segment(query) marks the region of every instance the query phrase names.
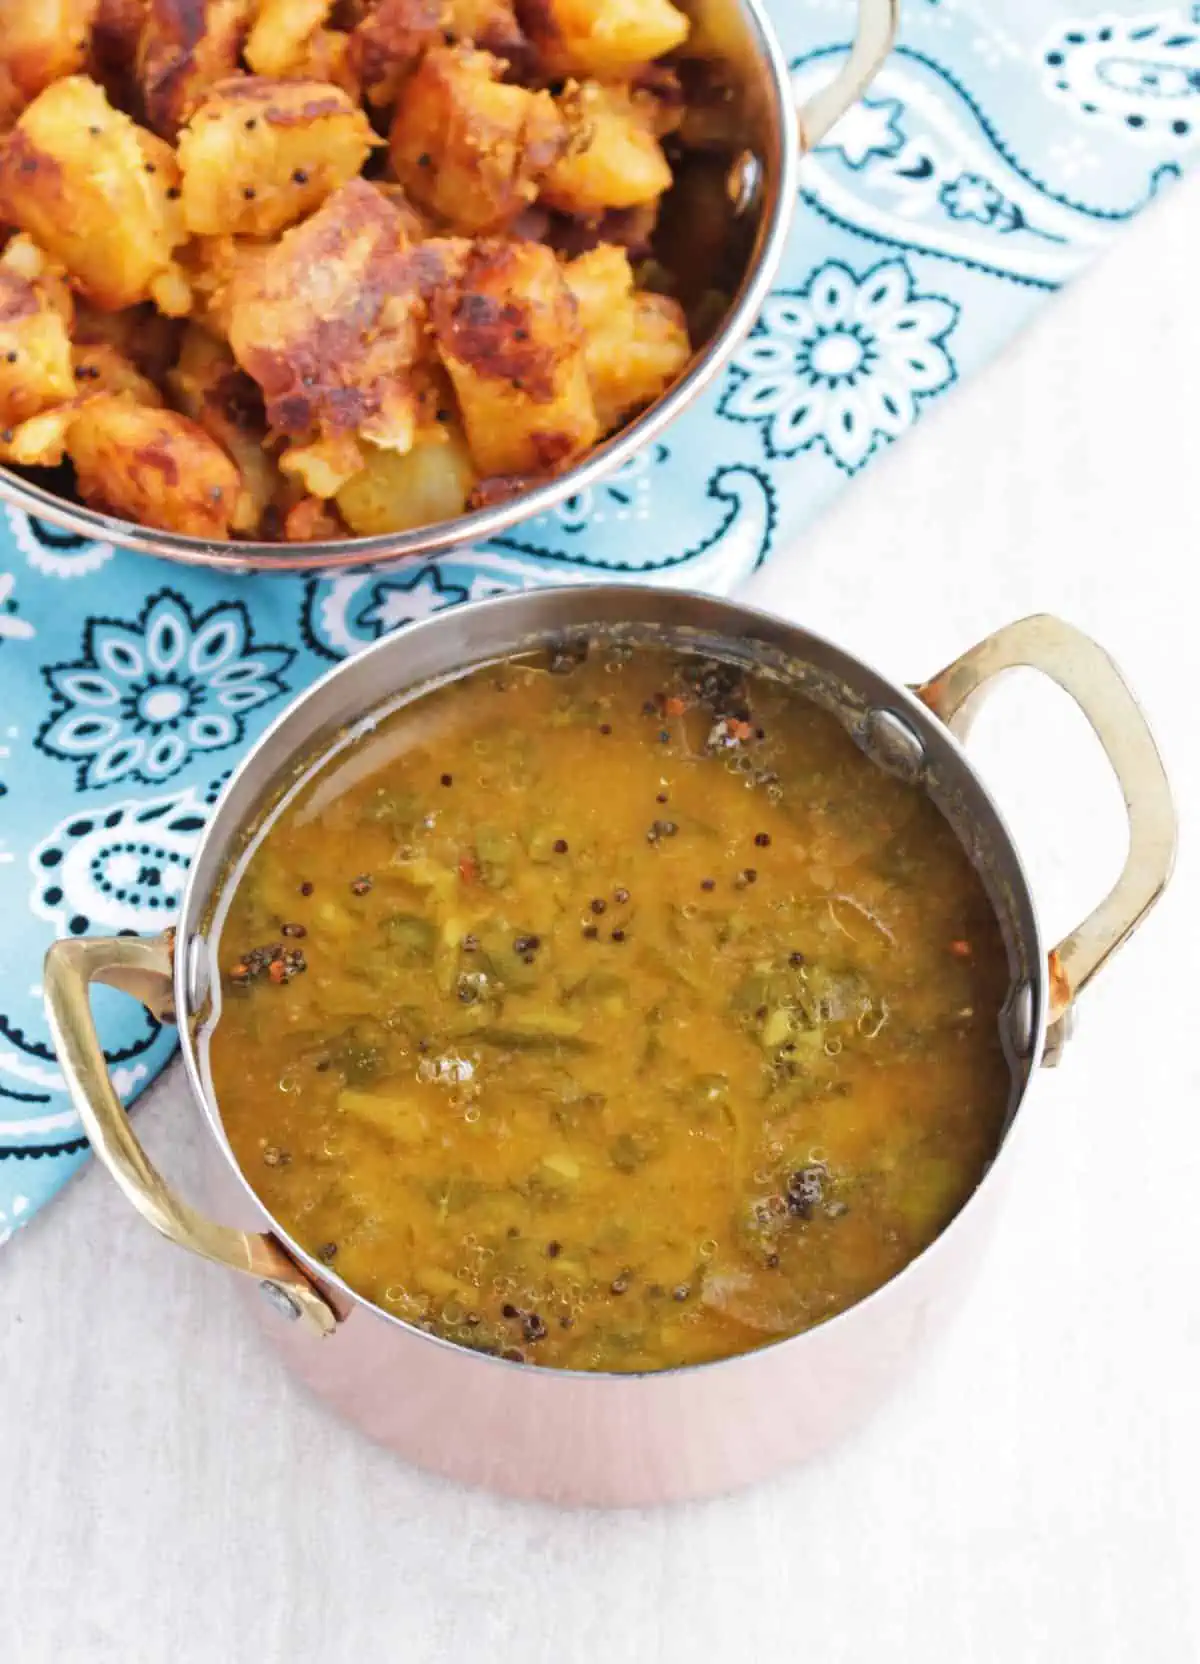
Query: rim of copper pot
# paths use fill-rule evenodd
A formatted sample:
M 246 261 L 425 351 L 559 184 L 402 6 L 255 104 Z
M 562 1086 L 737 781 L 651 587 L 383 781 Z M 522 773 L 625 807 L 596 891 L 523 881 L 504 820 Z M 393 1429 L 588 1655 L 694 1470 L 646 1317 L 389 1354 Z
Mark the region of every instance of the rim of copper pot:
M 235 572 L 256 571 L 295 572 L 391 564 L 415 557 L 429 557 L 494 538 L 593 486 L 651 442 L 711 384 L 755 323 L 783 257 L 794 214 L 802 149 L 800 119 L 790 89 L 790 73 L 780 40 L 766 14 L 763 0 L 736 0 L 754 39 L 762 88 L 768 92 L 773 107 L 764 113 L 763 126 L 772 139 L 772 155 L 758 157 L 756 188 L 762 192 L 756 233 L 743 279 L 719 329 L 695 357 L 681 378 L 644 412 L 565 473 L 507 501 L 408 532 L 298 544 L 232 540 L 212 541 L 143 526 L 73 503 L 0 464 L 0 500 L 79 535 L 188 565 Z
M 318 1288 L 334 1289 L 341 1304 L 375 1315 L 422 1340 L 483 1363 L 562 1379 L 630 1382 L 687 1375 L 745 1363 L 786 1346 L 799 1345 L 823 1330 L 857 1321 L 897 1285 L 927 1271 L 934 1256 L 948 1253 L 986 1187 L 994 1190 L 996 1171 L 1007 1155 L 1022 1109 L 1045 1052 L 1049 1014 L 1049 979 L 1042 926 L 1028 873 L 1008 821 L 956 735 L 917 697 L 917 693 L 821 633 L 758 607 L 692 590 L 655 591 L 637 583 L 616 581 L 578 588 L 566 586 L 488 598 L 410 624 L 330 668 L 273 720 L 224 785 L 222 800 L 254 772 L 257 758 L 297 712 L 352 668 L 422 634 L 444 630 L 452 617 L 516 611 L 556 594 L 576 600 L 627 595 L 634 607 L 654 597 L 685 608 L 700 604 L 722 610 L 741 635 L 757 627 L 798 637 L 797 646 L 812 644 L 847 662 L 855 671 L 885 684 L 899 711 L 932 728 L 947 747 L 955 764 L 965 771 L 993 819 L 1020 885 L 1031 936 L 1029 1038 L 1023 1057 L 1010 1061 L 1012 1080 L 1008 1114 L 996 1150 L 975 1188 L 937 1236 L 883 1283 L 836 1314 L 796 1333 L 776 1337 L 724 1357 L 651 1370 L 625 1371 L 549 1367 L 478 1352 L 415 1325 L 356 1291 L 330 1266 L 318 1261 L 285 1230 L 252 1186 L 228 1140 L 216 1095 L 205 1081 L 197 1035 L 197 1011 L 209 997 L 192 998 L 191 944 L 202 922 L 206 937 L 214 924 L 212 904 L 232 891 L 228 877 L 205 897 L 197 896 L 199 863 L 193 856 L 181 901 L 173 961 L 183 1064 L 190 1091 L 234 1176 L 283 1248 Z M 329 747 L 312 754 L 313 767 L 320 767 L 331 753 Z M 471 659 L 452 674 L 464 674 L 478 661 Z M 216 814 L 202 837 L 201 849 L 216 824 Z M 1012 987 L 998 1021 L 1010 1010 Z

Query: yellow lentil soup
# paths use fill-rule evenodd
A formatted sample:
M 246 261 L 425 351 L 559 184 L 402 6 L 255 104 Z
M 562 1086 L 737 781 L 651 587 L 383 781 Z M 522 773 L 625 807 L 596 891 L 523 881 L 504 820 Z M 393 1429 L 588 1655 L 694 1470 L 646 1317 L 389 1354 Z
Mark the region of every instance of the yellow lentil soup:
M 531 1363 L 590 1370 L 648 1370 L 714 1360 L 811 1327 L 875 1290 L 937 1236 L 976 1186 L 1000 1139 L 1010 1085 L 997 1022 L 1008 979 L 1004 946 L 982 883 L 929 798 L 869 763 L 834 717 L 780 681 L 686 652 L 595 642 L 492 665 L 420 696 L 335 753 L 282 805 L 248 858 L 220 932 L 221 1001 L 208 1052 L 215 1092 L 234 1152 L 261 1199 L 298 1242 L 384 1310 L 462 1345 Z

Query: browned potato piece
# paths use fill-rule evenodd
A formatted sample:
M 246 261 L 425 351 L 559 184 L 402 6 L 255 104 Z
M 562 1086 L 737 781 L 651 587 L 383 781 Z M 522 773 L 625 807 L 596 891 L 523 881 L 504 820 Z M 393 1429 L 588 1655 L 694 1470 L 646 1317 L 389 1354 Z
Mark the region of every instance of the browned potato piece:
M 375 179 L 371 181 L 372 186 L 393 206 L 400 218 L 405 236 L 409 242 L 425 241 L 432 233 L 430 222 L 413 204 L 403 186 L 395 182 Z
M 141 95 L 137 74 L 137 59 L 140 38 L 151 0 L 99 0 L 93 23 L 87 73 L 105 88 L 111 103 L 132 112 L 140 113 Z
M 325 22 L 332 8 L 332 0 L 260 0 L 258 14 L 244 48 L 245 61 L 256 75 L 277 77 L 289 74 L 304 55 L 307 43 L 316 30 Z
M 443 24 L 444 32 L 464 42 L 470 42 L 501 57 L 516 57 L 528 49 L 529 43 L 519 23 L 512 0 L 447 0 L 446 14 Z
M 459 282 L 437 290 L 432 303 L 432 321 L 438 349 L 455 387 L 473 460 L 481 476 L 526 475 L 556 468 L 578 457 L 597 440 L 599 429 L 585 366 L 584 343 L 577 307 L 551 249 L 536 243 L 515 244 L 485 240 L 474 245 Z
M 314 211 L 332 190 L 357 174 L 375 141 L 366 117 L 339 88 L 326 83 L 241 77 L 224 81 L 211 91 L 180 135 L 178 154 L 182 173 L 184 218 L 189 232 L 210 236 L 245 234 L 268 237 Z
M 464 259 L 462 245 L 436 240 L 409 249 L 400 216 L 380 192 L 364 180 L 353 180 L 332 194 L 314 215 L 285 234 L 268 256 L 244 262 L 234 270 L 228 305 L 229 341 L 239 363 L 262 388 L 270 428 L 301 442 L 364 438 L 388 449 L 407 450 L 417 429 L 418 399 L 411 372 L 420 352 L 427 297 L 434 284 L 447 282 Z M 357 468 L 347 464 L 342 480 Z
M 148 124 L 165 138 L 174 139 L 178 130 L 214 86 L 237 70 L 240 52 L 253 10 L 253 0 L 150 0 L 138 47 L 138 77 Z
M 83 301 L 76 305 L 72 337 L 77 345 L 108 345 L 118 352 L 151 381 L 159 384 L 178 353 L 180 323 L 176 320 L 164 318 L 149 304 L 113 313 L 99 311 Z
M 511 0 L 378 0 L 354 29 L 352 50 L 362 83 L 370 102 L 379 106 L 394 104 L 404 79 L 415 67 L 425 49 L 436 43 L 474 45 L 502 57 L 515 57 L 528 50 L 528 43 L 514 14 Z
M 76 314 L 76 306 L 64 267 L 44 250 L 27 233 L 18 233 L 10 237 L 0 256 L 0 268 L 26 280 L 37 287 L 60 313 L 69 327 Z
M 176 405 L 210 434 L 236 462 L 242 475 L 243 492 L 232 519 L 235 531 L 255 532 L 282 487 L 279 471 L 268 449 L 261 395 L 255 383 L 240 369 L 228 347 L 192 323 L 185 330 L 178 361 L 167 379 Z
M 293 504 L 284 517 L 283 534 L 287 542 L 307 542 L 336 540 L 344 537 L 346 528 L 327 502 L 312 496 L 304 496 Z
M 463 514 L 476 478 L 464 436 L 456 424 L 422 437 L 404 456 L 365 444 L 362 449 L 366 465 L 337 491 L 336 503 L 346 524 L 358 535 L 369 536 L 405 531 L 451 519 Z
M 380 0 L 356 26 L 352 35 L 352 57 L 366 96 L 372 104 L 383 107 L 394 102 L 403 80 L 416 64 L 425 48 L 440 37 L 447 0 Z
M 0 260 L 0 426 L 9 444 L 12 429 L 41 411 L 72 397 L 75 391 L 68 323 L 52 286 L 38 277 L 29 278 Z
M 101 308 L 114 310 L 150 299 L 169 316 L 187 312 L 191 295 L 173 253 L 186 236 L 178 201 L 178 168 L 171 148 L 110 105 L 101 88 L 85 77 L 72 76 L 52 84 L 25 110 L 15 129 L 0 144 L 0 215 L 22 227 L 65 265 L 75 286 Z
M 244 267 L 248 267 L 277 246 L 275 240 L 227 237 L 194 237 L 184 250 L 181 258 L 193 292 L 192 318 L 212 334 L 227 340 L 229 333 L 229 317 L 234 276 Z
M 462 47 L 431 49 L 401 91 L 389 138 L 392 170 L 417 204 L 434 212 L 460 233 L 472 234 L 503 229 L 537 196 L 539 181 L 565 149 L 566 128 L 549 94 L 501 82 L 504 62 L 488 53 Z
M 124 394 L 137 403 L 154 408 L 162 407 L 164 401 L 158 387 L 140 372 L 134 363 L 110 343 L 75 344 L 71 354 L 75 387 L 81 395 L 96 393 Z
M 0 0 L 0 62 L 24 98 L 30 101 L 54 81 L 86 68 L 92 25 L 99 0 Z
M 301 53 L 288 71 L 289 78 L 315 80 L 339 86 L 358 107 L 362 102 L 362 87 L 357 66 L 351 49 L 352 43 L 350 33 L 341 30 L 317 28 L 307 40 Z
M 587 371 L 602 431 L 610 432 L 634 411 L 647 405 L 665 391 L 687 365 L 691 352 L 685 316 L 679 304 L 671 298 L 635 289 L 633 273 L 625 250 L 606 244 L 572 261 L 565 269 L 566 280 L 577 301 L 586 344 Z
M 611 209 L 626 209 L 656 201 L 672 184 L 671 168 L 655 134 L 656 111 L 654 99 L 625 89 L 589 82 L 569 87 L 558 102 L 568 124 L 572 139 L 566 153 L 547 171 L 540 197 L 546 204 L 577 217 L 596 217 Z
M 521 19 L 550 73 L 618 79 L 682 45 L 689 33 L 689 19 L 668 0 L 526 0 Z
M 9 132 L 15 124 L 27 101 L 13 80 L 6 66 L 0 62 L 0 134 Z
M 227 539 L 241 488 L 240 473 L 225 452 L 199 425 L 170 410 L 146 408 L 121 395 L 102 394 L 81 404 L 67 434 L 67 449 L 75 468 L 78 493 L 83 501 L 106 512 L 143 524 L 206 539 Z

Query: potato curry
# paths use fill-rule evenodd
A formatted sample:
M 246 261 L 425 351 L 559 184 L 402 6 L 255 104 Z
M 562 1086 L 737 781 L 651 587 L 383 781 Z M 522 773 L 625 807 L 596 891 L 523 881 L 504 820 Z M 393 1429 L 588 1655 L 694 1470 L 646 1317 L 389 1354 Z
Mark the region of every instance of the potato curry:
M 929 1244 L 968 1198 L 998 1147 L 1010 1084 L 997 1021 L 1007 986 L 1006 952 L 983 885 L 932 801 L 869 763 L 836 718 L 778 680 L 709 657 L 597 640 L 484 667 L 407 702 L 325 760 L 271 817 L 235 881 L 219 935 L 220 1000 L 206 1039 L 213 1087 L 235 1155 L 266 1207 L 308 1251 L 387 1312 L 464 1346 L 531 1363 L 588 1370 L 644 1371 L 717 1359 L 812 1327 L 870 1293 Z
M 402 532 L 514 495 L 571 466 L 664 392 L 689 363 L 696 319 L 719 315 L 722 295 L 673 263 L 656 233 L 681 163 L 693 152 L 735 146 L 734 105 L 671 0 L 56 0 L 0 0 L 0 301 L 0 462 L 43 471 L 38 481 L 117 517 L 195 537 L 301 541 Z

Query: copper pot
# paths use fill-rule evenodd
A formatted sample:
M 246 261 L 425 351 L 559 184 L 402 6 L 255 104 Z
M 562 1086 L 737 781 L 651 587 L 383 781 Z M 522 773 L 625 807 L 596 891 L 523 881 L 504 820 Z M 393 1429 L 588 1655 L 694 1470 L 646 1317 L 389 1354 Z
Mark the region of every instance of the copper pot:
M 451 520 L 404 533 L 297 544 L 244 541 L 213 542 L 142 526 L 83 507 L 0 465 L 0 499 L 73 532 L 187 564 L 231 570 L 315 570 L 390 563 L 484 542 L 584 491 L 624 463 L 680 415 L 718 375 L 751 328 L 769 292 L 785 248 L 799 196 L 799 165 L 802 154 L 815 146 L 867 87 L 891 49 L 901 0 L 858 0 L 857 39 L 835 78 L 797 111 L 786 59 L 760 0 L 675 0 L 692 18 L 697 36 L 712 43 L 730 90 L 742 150 L 711 159 L 727 172 L 728 242 L 738 266 L 730 309 L 677 383 L 654 405 L 569 470 L 507 501 Z
M 1150 909 L 1168 880 L 1174 856 L 1175 816 L 1161 762 L 1139 707 L 1106 654 L 1073 627 L 1045 615 L 1010 624 L 918 688 L 901 687 L 812 633 L 745 607 L 692 594 L 616 585 L 529 593 L 454 609 L 384 639 L 331 671 L 276 720 L 229 782 L 193 862 L 176 932 L 163 939 L 62 940 L 50 949 L 44 974 L 51 1032 L 76 1107 L 94 1148 L 134 1206 L 169 1239 L 243 1276 L 262 1320 L 292 1368 L 352 1421 L 417 1464 L 500 1491 L 576 1503 L 643 1504 L 718 1491 L 749 1481 L 828 1444 L 879 1400 L 946 1317 L 970 1279 L 1009 1167 L 1011 1145 L 1039 1065 L 1058 1061 L 1077 994 Z M 869 1298 L 813 1330 L 725 1361 L 634 1376 L 554 1370 L 487 1357 L 431 1336 L 366 1301 L 299 1246 L 258 1202 L 226 1139 L 205 1063 L 213 939 L 241 856 L 264 814 L 313 759 L 350 742 L 371 715 L 430 683 L 548 639 L 587 633 L 685 643 L 768 666 L 834 712 L 874 760 L 926 789 L 950 821 L 985 881 L 1007 946 L 1011 981 L 1001 1020 L 1014 1079 L 1010 1115 L 997 1157 L 972 1199 L 933 1245 Z M 1037 668 L 1072 694 L 1098 734 L 1123 790 L 1130 819 L 1130 855 L 1116 886 L 1088 920 L 1047 952 L 1023 866 L 1000 814 L 962 749 L 970 708 L 1000 672 L 1021 664 Z M 179 1024 L 186 1072 L 205 1127 L 209 1202 L 239 1226 L 218 1225 L 177 1198 L 144 1155 L 108 1076 L 87 1003 L 93 980 L 119 987 Z

